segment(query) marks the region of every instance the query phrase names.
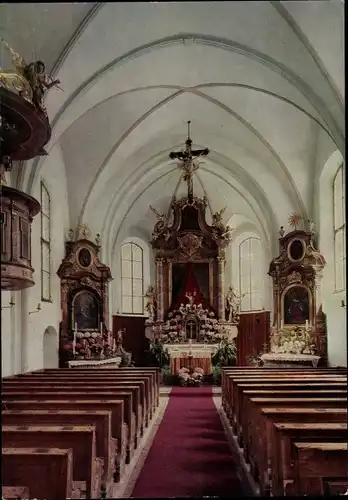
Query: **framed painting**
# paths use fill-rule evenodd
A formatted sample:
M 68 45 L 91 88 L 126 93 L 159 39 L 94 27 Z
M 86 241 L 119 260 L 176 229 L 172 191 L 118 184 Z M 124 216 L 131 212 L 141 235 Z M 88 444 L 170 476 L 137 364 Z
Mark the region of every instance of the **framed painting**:
M 295 285 L 287 289 L 284 294 L 283 299 L 283 312 L 284 324 L 289 325 L 302 325 L 309 321 L 310 317 L 310 302 L 309 291 L 304 287 L 299 285 Z
M 78 330 L 98 330 L 100 322 L 100 309 L 98 301 L 94 294 L 89 291 L 84 290 L 77 293 L 74 297 L 72 302 L 73 320 L 73 328 L 76 322 Z

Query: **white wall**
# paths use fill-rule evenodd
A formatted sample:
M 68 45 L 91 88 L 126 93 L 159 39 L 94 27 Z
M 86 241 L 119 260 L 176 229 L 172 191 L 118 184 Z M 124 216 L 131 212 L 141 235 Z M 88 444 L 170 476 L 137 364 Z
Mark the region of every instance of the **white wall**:
M 322 296 L 323 310 L 327 316 L 328 354 L 329 364 L 333 366 L 347 366 L 347 336 L 346 309 L 341 307 L 341 301 L 346 299 L 346 291 L 339 292 L 335 292 L 334 253 L 333 210 L 333 179 L 343 159 L 339 151 L 335 151 L 329 158 L 325 164 L 319 182 L 319 213 L 320 219 L 319 244 L 319 248 L 326 260 L 326 267 L 324 268 L 322 286 Z
M 36 284 L 28 289 L 13 294 L 16 305 L 11 308 L 2 310 L 2 364 L 3 376 L 43 368 L 44 364 L 44 344 L 43 340 L 45 330 L 50 326 L 50 332 L 54 331 L 59 332 L 59 324 L 61 320 L 60 293 L 60 281 L 56 273 L 64 254 L 64 242 L 69 226 L 68 204 L 65 171 L 65 166 L 63 162 L 59 145 L 55 145 L 43 165 L 39 178 L 30 194 L 40 201 L 40 180 L 43 179 L 49 191 L 51 199 L 51 288 L 52 302 L 41 302 L 41 262 L 40 233 L 41 218 L 39 213 L 35 218 L 32 225 L 32 265 L 35 270 L 34 279 Z M 10 296 L 9 292 L 2 292 L 2 306 L 8 305 Z M 42 310 L 29 316 L 29 312 L 35 310 L 39 302 Z M 57 350 L 58 348 L 58 334 L 55 335 Z M 58 356 L 56 362 L 58 367 Z

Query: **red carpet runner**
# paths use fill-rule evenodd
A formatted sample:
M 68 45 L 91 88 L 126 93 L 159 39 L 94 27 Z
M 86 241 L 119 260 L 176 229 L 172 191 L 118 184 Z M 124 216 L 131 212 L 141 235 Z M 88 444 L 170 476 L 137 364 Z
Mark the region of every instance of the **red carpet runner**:
M 232 455 L 217 411 L 212 398 L 212 387 L 194 388 L 174 387 L 170 395 L 170 399 L 162 421 L 136 483 L 132 494 L 133 498 L 165 497 L 212 496 L 228 497 L 245 496 L 241 483 L 237 476 L 237 463 Z

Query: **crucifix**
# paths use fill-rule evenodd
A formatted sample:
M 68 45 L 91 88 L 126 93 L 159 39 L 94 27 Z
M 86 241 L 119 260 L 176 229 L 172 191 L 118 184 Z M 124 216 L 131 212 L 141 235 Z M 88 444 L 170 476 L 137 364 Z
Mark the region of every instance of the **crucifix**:
M 205 156 L 209 154 L 209 150 L 208 148 L 197 150 L 192 150 L 192 141 L 190 137 L 190 121 L 188 121 L 188 137 L 186 141 L 186 147 L 184 151 L 178 152 L 171 152 L 168 156 L 172 159 L 179 159 L 180 163 L 179 166 L 184 172 L 184 181 L 187 182 L 188 190 L 188 198 L 190 202 L 193 200 L 193 172 L 197 170 L 199 166 L 198 162 L 193 162 L 201 156 Z

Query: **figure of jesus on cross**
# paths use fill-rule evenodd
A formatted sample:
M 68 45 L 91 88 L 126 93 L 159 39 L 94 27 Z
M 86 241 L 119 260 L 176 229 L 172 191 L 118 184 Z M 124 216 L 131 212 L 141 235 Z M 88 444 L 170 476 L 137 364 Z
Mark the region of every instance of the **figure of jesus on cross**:
M 209 154 L 209 150 L 208 148 L 197 150 L 192 150 L 192 141 L 190 137 L 190 121 L 188 121 L 188 137 L 186 141 L 186 150 L 179 152 L 171 152 L 169 156 L 172 159 L 180 159 L 180 163 L 179 166 L 184 172 L 183 180 L 187 183 L 188 189 L 188 198 L 191 203 L 193 199 L 193 172 L 197 170 L 199 166 L 198 162 L 194 162 L 194 158 L 196 160 L 201 156 L 205 156 Z

